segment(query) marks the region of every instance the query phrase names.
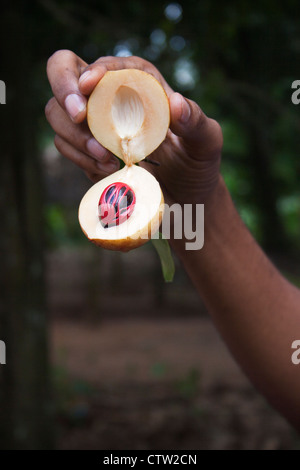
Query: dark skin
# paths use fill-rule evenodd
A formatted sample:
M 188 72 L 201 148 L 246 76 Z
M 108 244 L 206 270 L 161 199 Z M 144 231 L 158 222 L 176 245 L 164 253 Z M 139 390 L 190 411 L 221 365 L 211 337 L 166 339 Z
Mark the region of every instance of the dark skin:
M 205 204 L 205 245 L 200 251 L 185 251 L 185 240 L 171 240 L 171 244 L 206 304 L 214 322 L 234 356 L 253 383 L 280 412 L 300 430 L 300 367 L 291 363 L 292 342 L 300 338 L 300 291 L 282 276 L 262 251 L 244 225 L 235 209 L 229 193 L 219 172 L 223 139 L 220 124 L 206 116 L 196 103 L 185 98 L 172 90 L 158 71 L 152 64 L 138 57 L 121 58 L 113 57 L 104 57 L 89 65 L 70 51 L 58 51 L 48 61 L 47 72 L 54 96 L 46 106 L 46 116 L 55 133 L 55 145 L 62 154 L 83 169 L 89 178 L 95 182 L 118 169 L 118 162 L 111 154 L 92 138 L 86 122 L 86 103 L 89 95 L 107 70 L 137 68 L 150 73 L 158 79 L 166 91 L 170 103 L 171 123 L 166 140 L 149 158 L 159 162 L 159 167 L 143 163 L 146 168 L 153 173 L 162 186 L 166 201 L 170 204 L 201 203 Z

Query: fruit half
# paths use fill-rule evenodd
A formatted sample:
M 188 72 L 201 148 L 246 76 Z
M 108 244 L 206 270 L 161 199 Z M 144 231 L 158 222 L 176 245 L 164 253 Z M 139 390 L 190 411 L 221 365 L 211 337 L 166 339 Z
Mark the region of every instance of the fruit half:
M 96 140 L 129 165 L 141 161 L 155 150 L 165 138 L 169 127 L 170 117 L 168 99 L 164 90 L 158 81 L 151 75 L 143 71 L 134 69 L 125 69 L 123 70 L 107 72 L 95 88 L 88 101 L 87 118 L 89 127 Z
M 129 167 L 126 166 L 92 186 L 85 195 L 82 200 L 79 207 L 79 221 L 82 229 L 85 234 L 91 241 L 97 245 L 110 250 L 128 251 L 141 245 L 148 241 L 158 230 L 162 219 L 164 202 L 163 195 L 158 182 L 148 171 L 138 166 L 133 165 Z M 103 225 L 99 216 L 99 201 L 103 193 L 107 187 L 115 182 L 124 183 L 130 187 L 135 195 L 135 203 L 133 211 L 130 215 L 127 220 L 118 225 L 106 226 Z

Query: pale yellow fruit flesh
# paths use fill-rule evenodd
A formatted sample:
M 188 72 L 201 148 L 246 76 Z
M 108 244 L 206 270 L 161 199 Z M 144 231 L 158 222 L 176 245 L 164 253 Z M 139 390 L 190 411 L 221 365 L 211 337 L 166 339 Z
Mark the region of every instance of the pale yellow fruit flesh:
M 159 228 L 162 219 L 164 202 L 163 195 L 158 182 L 148 171 L 135 165 L 132 165 L 116 172 L 92 186 L 82 199 L 79 209 L 79 220 L 82 230 L 89 239 L 96 244 L 106 249 L 124 251 L 128 251 L 145 243 L 156 233 Z M 127 220 L 119 225 L 112 227 L 104 228 L 99 220 L 98 211 L 98 205 L 100 197 L 105 188 L 115 182 L 123 182 L 130 186 L 134 192 L 136 197 L 136 203 L 133 212 Z
M 140 70 L 132 69 L 112 71 L 107 72 L 95 88 L 88 101 L 87 116 L 89 128 L 94 136 L 102 145 L 124 161 L 128 165 L 141 161 L 153 152 L 162 142 L 165 138 L 169 127 L 170 119 L 169 103 L 167 95 L 161 85 L 152 75 Z

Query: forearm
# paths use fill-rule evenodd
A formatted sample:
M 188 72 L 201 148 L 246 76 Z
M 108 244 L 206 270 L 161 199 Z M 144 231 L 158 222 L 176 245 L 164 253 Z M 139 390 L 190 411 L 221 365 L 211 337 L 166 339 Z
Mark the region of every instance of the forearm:
M 222 179 L 208 207 L 205 206 L 205 238 L 204 247 L 197 252 L 185 250 L 183 240 L 173 240 L 172 245 L 182 261 L 188 273 L 205 302 L 221 334 L 235 357 L 253 382 L 275 406 L 300 428 L 300 371 L 291 361 L 291 344 L 296 339 L 300 339 L 300 292 L 285 280 L 265 255 L 246 228 L 237 213 Z

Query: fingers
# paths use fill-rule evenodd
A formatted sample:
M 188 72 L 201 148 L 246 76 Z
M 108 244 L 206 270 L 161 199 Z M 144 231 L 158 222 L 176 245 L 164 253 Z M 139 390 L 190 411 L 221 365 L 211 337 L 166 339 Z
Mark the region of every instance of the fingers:
M 118 169 L 118 161 L 114 162 L 104 163 L 98 162 L 82 152 L 75 148 L 61 137 L 56 134 L 54 141 L 55 145 L 59 152 L 67 158 L 78 166 L 88 174 L 89 178 L 95 181 L 107 176 Z
M 204 155 L 217 153 L 221 152 L 223 141 L 222 133 L 220 125 L 214 120 L 207 117 L 196 103 L 183 97 L 183 96 L 178 93 L 172 93 L 169 98 L 170 102 L 170 107 L 171 121 L 170 128 L 176 135 L 183 138 L 184 145 L 195 153 L 195 158 L 199 158 L 199 155 Z
M 107 174 L 117 170 L 119 166 L 118 160 L 106 149 L 97 142 L 92 136 L 86 123 L 76 124 L 71 121 L 63 109 L 59 105 L 54 97 L 48 103 L 45 110 L 48 121 L 56 134 L 55 141 L 56 146 L 61 153 L 79 166 L 85 171 L 92 173 L 103 174 Z
M 76 148 L 82 152 L 103 163 L 108 161 L 111 158 L 112 154 L 93 138 L 89 130 L 86 122 L 79 124 L 73 123 L 68 117 L 66 113 L 58 104 L 55 98 L 52 98 L 47 105 L 45 111 L 48 121 L 56 134 L 57 134 Z
M 85 68 L 85 69 L 79 80 L 79 90 L 85 95 L 89 95 L 99 81 L 104 75 L 108 71 L 127 69 L 133 68 L 141 70 L 153 75 L 163 86 L 168 96 L 172 93 L 172 90 L 157 69 L 149 62 L 139 57 L 132 56 L 130 57 L 116 57 L 109 56 L 105 57 L 102 57 L 92 64 Z
M 133 68 L 139 69 L 151 74 L 162 84 L 168 96 L 172 93 L 172 90 L 157 69 L 149 62 L 136 56 L 128 57 L 102 57 L 92 64 L 88 66 L 82 59 L 72 52 L 68 50 L 59 50 L 50 57 L 47 64 L 47 75 L 52 88 L 53 93 L 58 103 L 67 113 L 74 123 L 81 123 L 86 118 L 86 108 L 87 100 L 86 96 L 90 95 L 96 85 L 101 79 L 107 71 L 126 69 Z
M 83 121 L 86 115 L 86 105 L 87 101 L 85 96 L 80 92 L 78 85 L 78 81 L 81 74 L 87 65 L 84 61 L 71 51 L 65 50 L 61 50 L 54 53 L 49 59 L 47 65 L 47 74 L 54 96 L 61 107 L 67 112 L 69 116 L 74 122 L 78 123 Z

